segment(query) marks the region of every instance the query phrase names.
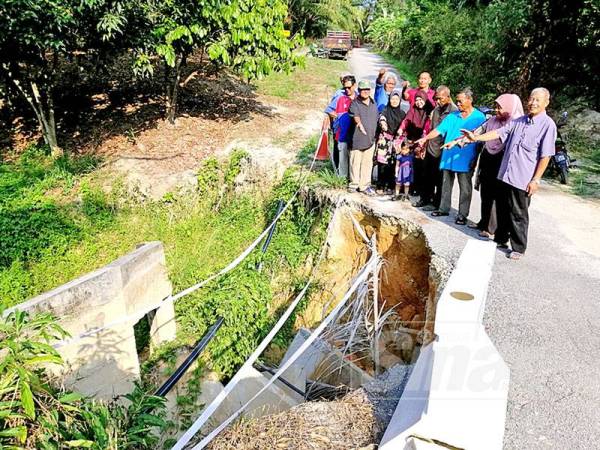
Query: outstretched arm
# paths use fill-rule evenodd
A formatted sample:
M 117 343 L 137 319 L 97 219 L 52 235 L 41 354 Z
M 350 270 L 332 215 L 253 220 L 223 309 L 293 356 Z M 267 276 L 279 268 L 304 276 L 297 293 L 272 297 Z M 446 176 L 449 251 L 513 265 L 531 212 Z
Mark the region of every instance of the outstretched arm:
M 430 140 L 439 136 L 440 136 L 440 132 L 436 129 L 431 130 L 426 136 L 416 141 L 417 145 L 422 146 L 429 140 Z
M 499 139 L 499 135 L 496 129 L 483 134 L 477 135 L 473 132 L 465 129 L 460 129 L 466 139 L 471 142 L 483 142 L 490 141 L 495 139 Z
M 367 134 L 365 129 L 363 125 L 359 116 L 354 116 L 354 120 L 357 127 L 362 133 L 366 135 Z
M 442 149 L 448 149 L 458 145 L 462 147 L 468 143 L 471 142 L 464 134 L 463 136 L 453 140 L 441 146 Z M 484 126 L 481 126 L 477 128 L 471 132 L 476 136 L 480 135 L 482 134 L 484 130 Z

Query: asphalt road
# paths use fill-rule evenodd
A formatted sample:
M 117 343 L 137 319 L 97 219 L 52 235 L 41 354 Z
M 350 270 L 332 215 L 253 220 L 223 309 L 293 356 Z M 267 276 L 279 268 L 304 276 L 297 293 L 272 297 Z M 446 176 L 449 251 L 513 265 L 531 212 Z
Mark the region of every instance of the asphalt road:
M 530 211 L 530 225 L 528 249 L 525 258 L 519 261 L 508 260 L 502 251 L 498 250 L 488 296 L 484 323 L 489 335 L 511 370 L 509 399 L 504 445 L 505 449 L 600 449 L 600 205 L 563 192 L 556 186 L 543 182 L 540 191 L 533 199 Z M 457 258 L 468 239 L 477 237 L 472 230 L 454 224 L 455 210 L 449 217 L 438 220 L 408 205 L 376 199 L 364 199 L 372 207 L 410 217 L 421 223 L 435 252 L 452 261 Z M 358 79 L 367 78 L 374 82 L 380 67 L 388 67 L 381 58 L 365 49 L 354 49 L 349 60 L 350 68 Z M 469 219 L 479 221 L 479 196 L 475 191 Z M 455 184 L 455 197 L 459 188 Z

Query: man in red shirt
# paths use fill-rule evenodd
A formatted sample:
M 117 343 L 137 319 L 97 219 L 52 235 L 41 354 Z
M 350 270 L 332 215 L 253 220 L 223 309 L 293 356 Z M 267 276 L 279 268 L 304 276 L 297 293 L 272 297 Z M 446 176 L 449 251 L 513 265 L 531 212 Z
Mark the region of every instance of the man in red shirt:
M 436 105 L 435 96 L 435 90 L 430 87 L 432 82 L 432 78 L 429 72 L 424 71 L 419 74 L 418 79 L 418 87 L 416 88 L 408 89 L 410 83 L 408 80 L 403 83 L 403 95 L 404 99 L 408 101 L 411 107 L 413 106 L 415 98 L 416 93 L 420 91 L 424 92 L 427 96 L 428 99 L 433 109 Z
M 349 177 L 349 152 L 348 145 L 350 141 L 352 133 L 352 120 L 348 112 L 351 104 L 355 97 L 355 92 L 356 78 L 352 75 L 345 75 L 342 80 L 344 92 L 337 100 L 335 110 L 330 115 L 333 121 L 334 138 L 339 151 L 339 157 L 338 172 L 341 177 Z

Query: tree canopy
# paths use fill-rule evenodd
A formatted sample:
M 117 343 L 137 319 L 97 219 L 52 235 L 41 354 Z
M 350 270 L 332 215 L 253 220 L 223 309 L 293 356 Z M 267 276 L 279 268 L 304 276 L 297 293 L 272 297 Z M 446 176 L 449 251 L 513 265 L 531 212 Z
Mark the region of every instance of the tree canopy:
M 186 63 L 187 57 L 197 49 L 204 49 L 210 59 L 238 73 L 247 80 L 261 77 L 273 71 L 289 70 L 301 60 L 293 51 L 302 42 L 300 37 L 289 39 L 284 30 L 284 23 L 288 15 L 287 3 L 283 0 L 10 0 L 0 2 L 0 15 L 6 20 L 0 21 L 0 74 L 8 87 L 8 97 L 26 99 L 36 115 L 46 143 L 53 149 L 58 149 L 53 96 L 60 65 L 73 59 L 93 59 L 100 65 L 127 52 L 133 52 L 137 55 L 132 69 L 138 76 L 154 76 L 154 61 L 158 58 L 166 69 L 165 88 L 168 118 L 174 121 L 181 70 Z
M 490 1 L 438 0 L 395 2 L 387 0 L 380 0 L 374 9 L 367 35 L 377 47 L 413 64 L 420 70 L 429 70 L 434 74 L 435 82 L 448 84 L 455 89 L 469 84 L 488 101 L 500 92 L 514 92 L 525 94 L 528 89 L 541 85 L 560 95 L 584 97 L 591 106 L 597 106 L 600 99 L 597 87 L 600 75 L 600 32 L 598 26 L 600 4 L 594 0 L 576 0 L 572 2 L 558 2 L 550 0 L 494 0 Z

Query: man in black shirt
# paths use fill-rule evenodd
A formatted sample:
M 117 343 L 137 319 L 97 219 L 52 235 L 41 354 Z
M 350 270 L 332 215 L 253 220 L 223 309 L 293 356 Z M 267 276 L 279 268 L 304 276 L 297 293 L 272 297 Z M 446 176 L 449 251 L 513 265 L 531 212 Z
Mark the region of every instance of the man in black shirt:
M 350 177 L 349 192 L 353 192 L 357 190 L 371 196 L 375 195 L 375 190 L 370 186 L 373 163 L 373 157 L 375 145 L 375 138 L 379 114 L 376 104 L 371 96 L 371 86 L 368 80 L 361 80 L 358 85 L 358 90 L 359 94 L 355 100 L 351 104 L 349 112 L 355 124 L 354 130 L 352 136 L 350 155 Z

